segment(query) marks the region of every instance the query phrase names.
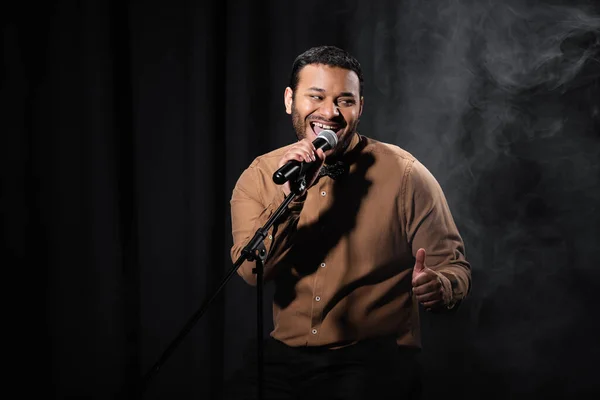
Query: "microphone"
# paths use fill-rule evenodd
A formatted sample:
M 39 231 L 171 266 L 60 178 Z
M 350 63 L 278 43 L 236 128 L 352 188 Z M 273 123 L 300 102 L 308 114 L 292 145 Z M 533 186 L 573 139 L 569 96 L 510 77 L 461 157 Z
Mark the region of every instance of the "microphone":
M 308 163 L 304 162 L 300 162 L 296 160 L 290 160 L 276 171 L 273 176 L 273 180 L 276 184 L 280 185 L 290 180 L 295 179 L 319 161 L 315 161 Z M 332 130 L 322 130 L 313 142 L 316 149 L 320 149 L 324 152 L 333 148 L 337 145 L 338 137 Z

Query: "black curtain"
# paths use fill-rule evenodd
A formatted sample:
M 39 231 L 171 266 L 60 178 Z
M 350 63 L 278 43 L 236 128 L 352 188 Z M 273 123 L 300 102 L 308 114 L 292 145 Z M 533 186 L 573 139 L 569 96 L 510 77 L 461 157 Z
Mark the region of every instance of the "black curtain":
M 331 43 L 349 50 L 361 61 L 365 74 L 365 110 L 359 129 L 362 134 L 403 147 L 419 158 L 436 176 L 445 190 L 473 266 L 474 287 L 471 297 L 455 315 L 423 315 L 425 398 L 453 395 L 465 398 L 571 397 L 599 394 L 595 374 L 600 353 L 597 317 L 600 246 L 600 12 L 596 1 L 380 1 L 220 1 L 52 1 L 11 6 L 3 11 L 2 151 L 3 279 L 8 314 L 5 362 L 21 393 L 42 393 L 51 398 L 135 398 L 135 386 L 231 267 L 229 199 L 238 176 L 254 157 L 295 140 L 290 120 L 283 107 L 283 93 L 294 56 L 312 46 Z M 256 291 L 235 275 L 224 292 L 186 337 L 150 383 L 144 398 L 219 398 L 223 381 L 241 364 L 243 351 L 255 336 Z M 266 335 L 271 326 L 268 285 L 264 303 Z

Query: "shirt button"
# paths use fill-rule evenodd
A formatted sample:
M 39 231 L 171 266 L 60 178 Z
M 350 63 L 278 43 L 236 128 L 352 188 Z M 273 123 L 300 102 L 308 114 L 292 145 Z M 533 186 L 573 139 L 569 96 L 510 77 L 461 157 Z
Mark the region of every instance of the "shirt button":
M 323 268 L 327 265 L 325 263 L 321 263 L 320 266 L 321 267 Z
M 312 334 L 317 334 L 317 330 L 316 329 L 312 329 L 311 333 L 312 331 Z
M 270 240 L 272 240 L 272 235 L 269 235 L 268 238 Z
M 326 191 L 322 191 L 321 194 L 322 197 L 325 197 L 326 195 Z
M 317 302 L 321 300 L 320 296 L 316 296 L 315 299 Z

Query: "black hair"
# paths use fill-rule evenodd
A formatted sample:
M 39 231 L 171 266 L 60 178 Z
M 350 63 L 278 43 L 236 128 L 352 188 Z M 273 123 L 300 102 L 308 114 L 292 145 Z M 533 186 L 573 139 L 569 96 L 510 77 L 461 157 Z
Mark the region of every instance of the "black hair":
M 338 67 L 353 71 L 357 74 L 360 84 L 360 90 L 359 97 L 363 93 L 363 76 L 361 66 L 357 59 L 344 50 L 334 46 L 320 46 L 311 48 L 298 56 L 293 63 L 289 82 L 289 86 L 295 93 L 299 80 L 299 73 L 302 68 L 311 64 L 321 64 L 333 67 Z

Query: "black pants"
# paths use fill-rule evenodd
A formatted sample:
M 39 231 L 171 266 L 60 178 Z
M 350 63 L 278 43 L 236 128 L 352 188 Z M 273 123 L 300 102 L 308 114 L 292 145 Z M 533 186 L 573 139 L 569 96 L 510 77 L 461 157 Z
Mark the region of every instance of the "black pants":
M 336 350 L 306 348 L 308 347 L 293 348 L 271 338 L 264 342 L 263 400 L 311 399 L 346 400 L 370 399 L 374 400 L 409 399 L 419 399 L 421 391 L 421 376 L 415 350 L 399 348 L 392 338 L 370 340 Z M 257 399 L 257 374 L 256 353 L 255 348 L 246 355 L 245 367 L 236 374 L 225 385 L 225 400 L 244 400 Z

